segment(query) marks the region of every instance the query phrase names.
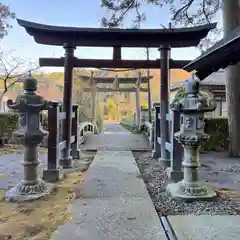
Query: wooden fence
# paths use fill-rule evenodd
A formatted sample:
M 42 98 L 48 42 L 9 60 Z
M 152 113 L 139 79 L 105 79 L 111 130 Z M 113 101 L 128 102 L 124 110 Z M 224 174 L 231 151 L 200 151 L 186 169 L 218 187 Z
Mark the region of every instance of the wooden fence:
M 179 142 L 174 138 L 174 134 L 180 130 L 181 122 L 181 120 L 180 113 L 170 111 L 170 113 L 166 115 L 166 121 L 168 122 L 169 132 L 167 139 L 162 143 L 161 137 L 160 138 L 161 133 L 160 122 L 161 121 L 160 116 L 160 106 L 156 104 L 155 109 L 154 122 L 152 123 L 145 122 L 142 128 L 143 131 L 147 136 L 154 152 L 154 155 L 158 158 L 162 157 L 161 156 L 161 144 L 165 145 L 165 150 L 169 154 L 166 154 L 170 157 L 171 163 L 171 167 L 175 169 L 180 168 L 181 170 L 181 162 L 179 165 L 179 159 L 181 159 L 183 155 L 183 148 Z M 152 143 L 153 140 L 153 145 Z
M 61 153 L 66 147 L 66 139 L 63 139 L 62 130 L 62 124 L 63 122 L 66 118 L 66 112 L 62 112 L 61 110 L 62 108 L 60 103 L 56 102 L 52 102 L 52 103 L 48 110 L 48 129 L 49 133 L 48 140 L 48 169 L 57 169 L 59 164 L 59 158 Z M 77 105 L 73 105 L 72 114 L 72 134 L 70 142 L 71 142 L 71 155 L 73 158 L 76 157 L 77 153 L 78 143 L 78 115 L 77 113 L 78 107 Z

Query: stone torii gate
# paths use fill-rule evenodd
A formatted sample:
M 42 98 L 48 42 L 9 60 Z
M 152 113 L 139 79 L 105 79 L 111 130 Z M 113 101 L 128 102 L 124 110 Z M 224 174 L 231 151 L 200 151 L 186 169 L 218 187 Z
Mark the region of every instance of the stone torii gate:
M 41 67 L 46 66 L 64 67 L 64 82 L 63 109 L 66 114 L 66 119 L 64 122 L 63 131 L 64 139 L 66 139 L 66 147 L 63 156 L 62 162 L 66 161 L 65 167 L 71 167 L 71 157 L 70 153 L 71 147 L 72 102 L 73 70 L 74 67 L 89 68 L 131 68 L 140 69 L 144 68 L 149 69 L 153 68 L 161 70 L 160 102 L 161 112 L 160 111 L 161 118 L 161 139 L 166 143 L 165 139 L 168 138 L 168 124 L 166 118 L 166 114 L 169 110 L 169 70 L 175 68 L 181 68 L 191 61 L 173 60 L 170 57 L 171 48 L 176 48 L 197 46 L 202 38 L 206 37 L 209 31 L 216 27 L 216 23 L 187 28 L 153 29 L 122 29 L 116 28 L 110 29 L 102 28 L 86 28 L 68 27 L 44 25 L 19 19 L 17 19 L 19 25 L 25 28 L 26 32 L 30 35 L 34 37 L 35 42 L 39 44 L 61 46 L 65 48 L 65 57 L 59 58 L 40 58 L 39 62 Z M 158 48 L 160 52 L 160 59 L 152 60 L 121 60 L 121 48 L 125 47 Z M 113 47 L 113 59 L 104 60 L 102 59 L 79 59 L 74 56 L 74 51 L 77 46 L 104 47 Z M 171 162 L 167 158 L 167 152 L 165 152 L 165 146 L 162 146 L 161 159 L 162 163 L 168 166 Z
M 91 97 L 92 105 L 91 103 L 92 117 L 92 123 L 95 124 L 96 122 L 96 93 L 99 92 L 113 92 L 118 94 L 120 92 L 135 93 L 136 99 L 136 124 L 139 129 L 140 129 L 141 123 L 141 109 L 140 96 L 140 92 L 146 92 L 148 95 L 148 102 L 152 103 L 151 102 L 150 87 L 149 82 L 152 78 L 152 76 L 142 76 L 140 71 L 137 77 L 117 77 L 119 76 L 111 77 L 102 77 L 96 76 L 92 73 L 90 77 L 83 75 L 78 76 L 80 81 L 81 80 L 85 82 L 89 80 L 90 82 L 89 87 L 84 88 L 85 93 L 86 92 L 91 92 Z M 110 84 L 113 86 L 111 87 L 99 87 L 98 84 Z M 125 87 L 120 87 L 121 84 L 132 84 L 133 86 L 127 88 Z M 150 118 L 151 120 L 151 103 L 148 109 L 149 120 Z M 141 84 L 147 84 L 147 88 L 141 87 Z M 117 103 L 117 109 L 119 104 L 120 103 Z

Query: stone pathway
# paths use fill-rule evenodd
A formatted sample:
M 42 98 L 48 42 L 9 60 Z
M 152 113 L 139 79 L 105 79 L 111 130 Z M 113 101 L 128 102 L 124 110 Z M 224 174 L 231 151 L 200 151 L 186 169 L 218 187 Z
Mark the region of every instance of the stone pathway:
M 148 141 L 146 137 L 140 134 L 133 134 L 124 129 L 120 124 L 109 124 L 104 126 L 104 132 L 97 135 L 88 136 L 85 144 L 81 148 L 92 150 L 98 150 L 93 162 L 88 171 L 84 173 L 84 184 L 76 187 L 76 199 L 71 207 L 72 215 L 72 220 L 58 229 L 52 236 L 52 240 L 70 239 L 95 240 L 167 240 L 166 236 L 144 183 L 132 154 L 131 150 L 149 150 Z M 240 216 L 233 216 L 227 215 L 219 216 L 201 215 L 199 216 L 181 215 L 179 216 L 169 216 L 169 220 L 177 236 L 177 240 L 198 240 L 202 239 L 211 240 L 234 240 L 239 238 L 240 234 Z M 207 154 L 201 157 L 206 158 L 202 167 L 204 169 L 202 179 L 207 174 L 211 177 L 211 181 L 218 187 L 240 189 L 239 185 L 240 181 L 236 176 L 240 173 L 238 164 L 238 160 L 229 162 L 223 156 L 218 163 L 218 166 L 221 177 L 214 170 L 214 163 L 211 159 L 217 157 L 216 153 Z M 15 152 L 0 156 L 0 189 L 7 189 L 20 181 L 23 177 L 23 169 L 21 162 L 24 154 Z M 47 153 L 40 152 L 39 157 L 40 163 L 39 170 L 45 166 L 47 157 Z
M 147 139 L 145 135 L 143 134 L 133 134 L 128 131 L 119 124 L 108 124 L 104 126 L 103 127 L 104 131 L 99 134 L 95 135 L 90 135 L 86 137 L 85 142 L 84 144 L 80 145 L 80 148 L 86 150 L 84 149 L 91 150 L 109 150 L 113 151 L 130 150 L 140 151 L 149 150 L 149 144 Z
M 240 220 L 240 216 L 232 216 L 228 215 L 222 216 L 217 216 L 204 215 L 200 216 L 170 216 L 169 219 L 178 238 L 178 240 L 232 240 L 236 240 L 240 238 L 240 226 L 239 224 Z
M 79 199 L 75 200 L 71 208 L 73 217 L 71 221 L 65 225 L 61 226 L 52 236 L 52 240 L 63 240 L 71 238 L 71 240 L 79 239 L 84 240 L 166 240 L 165 234 L 146 188 L 132 154 L 130 151 L 103 151 L 99 150 L 89 169 L 85 174 L 84 179 L 84 184 L 77 188 L 76 192 Z

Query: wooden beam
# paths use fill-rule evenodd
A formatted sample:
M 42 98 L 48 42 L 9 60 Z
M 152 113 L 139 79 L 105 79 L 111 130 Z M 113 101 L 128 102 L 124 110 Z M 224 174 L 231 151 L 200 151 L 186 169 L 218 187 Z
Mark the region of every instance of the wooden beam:
M 139 69 L 141 68 L 158 69 L 160 68 L 160 61 L 159 59 L 153 60 L 114 60 L 92 59 L 81 59 L 75 58 L 74 61 L 74 67 L 91 68 L 134 68 Z M 64 57 L 60 58 L 39 58 L 39 65 L 42 67 L 63 67 L 64 65 Z M 186 65 L 192 61 L 188 60 L 174 60 L 170 59 L 170 68 L 173 69 L 180 69 L 182 68 Z
M 114 46 L 113 49 L 113 60 L 121 60 L 121 46 Z
M 94 79 L 96 84 L 99 83 L 107 83 L 109 84 L 114 83 L 116 77 L 99 77 L 95 76 Z M 135 84 L 138 78 L 136 77 L 119 77 L 118 75 L 118 83 L 121 84 Z M 152 76 L 142 76 L 141 79 L 141 83 L 147 83 L 154 77 Z M 78 75 L 79 80 L 88 81 L 89 81 L 90 77 L 86 75 Z
M 99 88 L 99 87 L 95 90 L 98 92 L 134 92 L 135 94 L 136 90 L 135 88 L 121 88 L 117 89 L 113 88 Z M 146 88 L 140 88 L 140 91 L 143 92 L 148 92 L 148 89 Z M 91 92 L 91 88 L 84 88 L 84 92 Z

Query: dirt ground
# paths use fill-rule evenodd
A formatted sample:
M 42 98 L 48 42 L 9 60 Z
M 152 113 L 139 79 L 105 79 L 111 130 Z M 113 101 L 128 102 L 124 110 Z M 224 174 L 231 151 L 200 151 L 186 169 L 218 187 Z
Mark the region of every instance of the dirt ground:
M 9 240 L 7 239 L 16 240 L 46 240 L 50 238 L 52 232 L 56 230 L 58 226 L 71 219 L 71 216 L 68 211 L 71 203 L 75 196 L 74 189 L 75 185 L 83 182 L 83 174 L 80 172 L 76 172 L 74 173 L 68 173 L 66 177 L 62 180 L 54 190 L 52 194 L 45 197 L 36 201 L 28 202 L 24 202 L 19 204 L 15 203 L 9 203 L 3 200 L 4 198 L 4 193 L 2 190 L 0 193 L 0 240 Z
M 225 152 L 208 152 L 208 153 L 200 155 L 201 168 L 200 169 L 200 179 L 207 179 L 207 181 L 217 189 L 225 189 L 232 190 L 240 192 L 240 158 L 229 158 Z

